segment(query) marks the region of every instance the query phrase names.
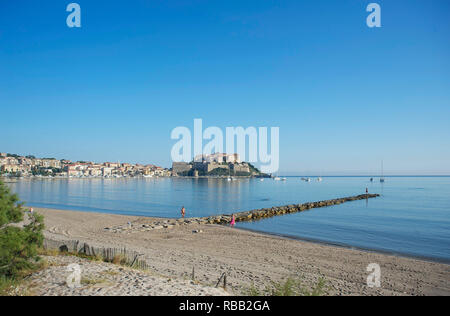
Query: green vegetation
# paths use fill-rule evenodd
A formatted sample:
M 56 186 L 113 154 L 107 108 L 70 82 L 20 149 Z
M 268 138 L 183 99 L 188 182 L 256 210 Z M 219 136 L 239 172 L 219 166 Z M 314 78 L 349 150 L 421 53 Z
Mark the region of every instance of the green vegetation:
M 326 283 L 325 279 L 321 278 L 319 279 L 317 284 L 311 289 L 304 288 L 301 279 L 291 277 L 282 282 L 274 282 L 270 285 L 266 286 L 263 290 L 261 290 L 254 286 L 252 286 L 244 291 L 244 295 L 253 296 L 321 296 L 326 295 Z
M 0 296 L 8 296 L 13 290 L 17 285 L 17 284 L 16 280 L 2 276 L 0 274 Z
M 251 174 L 261 178 L 270 178 L 270 175 L 268 174 L 262 173 L 260 170 L 250 163 L 248 163 L 250 170 L 250 172 Z
M 19 281 L 24 276 L 34 269 L 38 267 L 39 258 L 38 255 L 38 248 L 42 246 L 43 242 L 43 216 L 36 214 L 28 214 L 26 223 L 21 228 L 18 224 L 24 220 L 25 211 L 22 206 L 24 205 L 19 202 L 17 195 L 11 194 L 9 189 L 4 183 L 0 181 L 0 289 L 4 292 L 9 287 Z
M 7 157 L 16 158 L 20 158 L 20 155 L 15 154 L 11 154 L 9 153 L 8 152 Z
M 203 177 L 207 176 L 216 177 L 226 177 L 230 176 L 243 177 L 248 177 L 252 176 L 259 177 L 270 177 L 270 175 L 262 173 L 256 168 L 252 165 L 248 163 L 250 172 L 235 171 L 231 170 L 233 164 L 229 163 L 223 162 L 218 165 L 224 166 L 215 169 L 209 172 L 202 170 L 197 170 L 198 176 Z M 194 169 L 180 173 L 179 172 L 179 176 L 190 177 L 194 176 L 195 169 Z
M 52 250 L 40 248 L 38 252 L 40 256 L 54 256 L 52 257 L 60 256 L 71 256 L 80 258 L 88 260 L 94 262 L 99 262 L 112 263 L 112 264 L 139 270 L 145 270 L 140 268 L 139 267 L 139 261 L 136 261 L 133 266 L 132 263 L 126 256 L 122 255 L 116 255 L 112 260 L 104 257 L 100 255 L 88 255 L 83 253 L 77 252 L 72 252 L 56 250 Z
M 229 169 L 225 168 L 217 168 L 207 173 L 208 176 L 229 176 L 230 172 Z
M 60 174 L 63 170 L 58 168 L 48 167 L 50 168 L 34 166 L 31 171 L 33 175 L 34 176 L 38 175 L 45 176 L 49 176 L 57 174 Z
M 87 277 L 83 277 L 81 280 L 81 283 L 82 285 L 93 286 L 101 284 L 105 284 L 109 283 L 106 279 L 96 278 Z

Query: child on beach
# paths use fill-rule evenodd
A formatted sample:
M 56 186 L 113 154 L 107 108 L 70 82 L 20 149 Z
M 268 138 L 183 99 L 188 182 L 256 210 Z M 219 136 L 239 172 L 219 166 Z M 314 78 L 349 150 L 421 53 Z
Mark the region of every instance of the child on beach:
M 235 220 L 235 216 L 236 215 L 232 214 L 232 217 L 230 225 L 232 227 L 234 227 L 236 222 Z
M 185 207 L 183 206 L 181 210 L 181 215 L 183 219 L 185 216 Z

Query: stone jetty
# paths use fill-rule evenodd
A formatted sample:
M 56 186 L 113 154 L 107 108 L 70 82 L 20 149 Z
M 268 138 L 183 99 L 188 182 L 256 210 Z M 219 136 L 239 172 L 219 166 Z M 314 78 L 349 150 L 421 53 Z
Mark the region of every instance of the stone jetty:
M 260 209 L 251 211 L 234 213 L 237 222 L 243 222 L 259 220 L 272 217 L 296 213 L 318 208 L 332 206 L 342 204 L 346 202 L 361 200 L 365 200 L 371 198 L 375 198 L 381 196 L 378 194 L 365 194 L 361 195 L 315 202 L 311 202 L 300 204 Z M 231 215 L 223 215 L 219 216 L 213 216 L 204 218 L 205 221 L 210 224 L 229 224 L 231 221 Z
M 311 202 L 300 204 L 296 204 L 284 206 L 267 208 L 249 211 L 234 213 L 237 222 L 244 222 L 255 221 L 273 217 L 291 214 L 311 210 L 317 208 L 327 207 L 342 204 L 348 202 L 362 200 L 379 197 L 379 194 L 364 194 L 355 196 L 334 199 L 315 202 Z M 170 219 L 155 221 L 144 224 L 128 223 L 129 224 L 113 227 L 108 227 L 104 230 L 116 233 L 132 233 L 132 232 L 170 229 L 181 225 L 204 224 L 216 224 L 223 225 L 230 224 L 232 214 L 226 215 L 218 215 L 206 217 L 178 219 Z

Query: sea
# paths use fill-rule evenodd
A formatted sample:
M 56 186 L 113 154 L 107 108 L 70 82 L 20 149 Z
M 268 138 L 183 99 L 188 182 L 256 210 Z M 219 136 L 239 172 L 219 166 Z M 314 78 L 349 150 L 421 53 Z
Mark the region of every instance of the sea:
M 382 194 L 379 198 L 352 202 L 253 222 L 237 223 L 236 228 L 256 231 L 293 238 L 353 248 L 450 263 L 450 177 L 399 177 L 387 177 L 383 184 L 376 177 L 372 183 L 369 177 L 323 177 L 321 181 L 314 177 L 307 183 L 299 177 L 289 177 L 284 181 L 252 179 L 240 179 L 233 181 L 210 178 L 131 178 L 109 179 L 22 179 L 7 185 L 29 206 L 86 212 L 98 212 L 112 214 L 173 218 L 179 217 L 181 207 L 186 207 L 186 217 L 199 217 L 308 202 L 364 194 L 367 187 L 369 192 Z

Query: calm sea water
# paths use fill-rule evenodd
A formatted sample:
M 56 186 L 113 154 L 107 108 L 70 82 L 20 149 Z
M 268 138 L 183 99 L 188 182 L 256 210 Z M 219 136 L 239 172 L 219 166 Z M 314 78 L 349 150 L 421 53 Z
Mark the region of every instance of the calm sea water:
M 256 179 L 248 179 L 229 182 L 217 179 L 97 179 L 31 180 L 24 180 L 8 185 L 29 205 L 39 207 L 130 215 L 164 217 L 178 217 L 181 206 L 185 206 L 189 217 L 196 217 L 321 200 L 360 194 L 368 187 L 370 192 L 383 194 L 381 198 L 347 203 L 341 205 L 249 223 L 239 223 L 238 227 L 299 238 L 361 248 L 429 258 L 450 262 L 450 177 L 392 177 L 387 179 L 385 184 L 379 183 L 377 178 L 373 184 L 366 177 L 324 177 L 323 182 L 314 181 L 307 183 L 297 178 L 290 178 L 284 183 L 267 179 L 263 182 Z

